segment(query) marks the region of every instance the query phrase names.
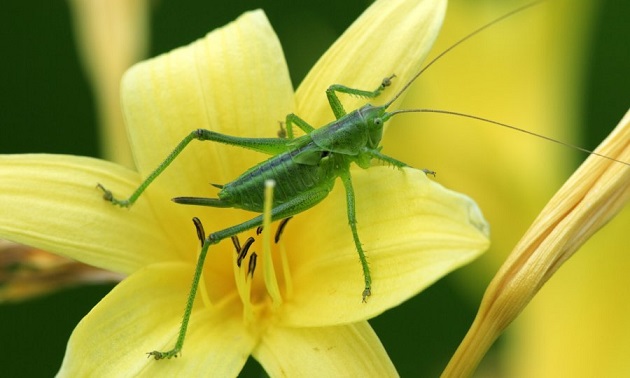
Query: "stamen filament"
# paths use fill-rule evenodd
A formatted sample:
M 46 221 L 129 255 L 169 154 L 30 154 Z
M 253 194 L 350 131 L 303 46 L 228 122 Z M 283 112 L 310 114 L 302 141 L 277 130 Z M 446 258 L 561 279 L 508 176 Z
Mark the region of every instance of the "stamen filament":
M 271 247 L 272 240 L 271 231 L 273 192 L 275 185 L 275 181 L 271 180 L 267 180 L 265 184 L 263 222 L 262 240 L 263 246 L 263 272 L 265 285 L 268 293 L 272 300 L 272 306 L 275 308 L 279 307 L 283 302 L 278 283 L 273 263 Z
M 237 291 L 243 305 L 243 318 L 245 323 L 248 324 L 253 322 L 255 317 L 254 316 L 253 307 L 251 303 L 251 290 L 252 280 L 248 280 L 248 272 L 246 269 L 242 269 L 237 262 L 240 253 L 235 255 L 233 266 L 233 270 Z
M 285 246 L 283 242 L 279 242 L 279 249 L 281 258 L 285 287 L 285 296 L 287 299 L 292 297 L 293 289 L 292 281 L 292 277 L 290 272 L 290 268 Z

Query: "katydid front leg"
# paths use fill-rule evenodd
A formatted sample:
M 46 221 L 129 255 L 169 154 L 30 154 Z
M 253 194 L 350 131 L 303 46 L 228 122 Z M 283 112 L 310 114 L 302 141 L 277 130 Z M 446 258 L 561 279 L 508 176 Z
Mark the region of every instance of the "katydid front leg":
M 343 93 L 364 98 L 377 98 L 385 88 L 391 85 L 391 80 L 396 76 L 391 74 L 391 76 L 384 78 L 380 85 L 375 90 L 371 91 L 361 90 L 352 88 L 338 84 L 331 85 L 326 91 L 327 98 L 336 119 L 339 119 L 347 114 L 341 102 L 335 92 Z
M 384 78 L 379 86 L 374 91 L 369 91 L 352 88 L 338 84 L 331 85 L 326 91 L 328 101 L 336 119 L 339 119 L 347 114 L 341 102 L 335 92 L 343 93 L 357 96 L 365 98 L 377 98 L 385 88 L 391 85 L 391 80 L 396 76 L 391 74 L 391 76 Z M 286 116 L 286 124 L 288 139 L 293 139 L 293 130 L 292 126 L 295 124 L 297 126 L 307 134 L 311 132 L 315 129 L 311 125 L 295 114 L 292 113 Z

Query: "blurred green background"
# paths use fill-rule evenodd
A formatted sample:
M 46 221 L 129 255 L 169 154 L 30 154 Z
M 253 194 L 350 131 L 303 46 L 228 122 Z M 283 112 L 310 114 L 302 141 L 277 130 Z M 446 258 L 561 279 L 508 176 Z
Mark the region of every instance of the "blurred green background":
M 33 3 L 14 0 L 3 0 L 0 6 L 0 45 L 3 51 L 0 67 L 0 153 L 41 152 L 99 156 L 96 126 L 97 118 L 90 87 L 78 60 L 68 4 L 58 1 Z M 313 63 L 344 30 L 371 2 L 363 0 L 287 1 L 245 1 L 233 2 L 185 0 L 173 1 L 160 0 L 153 5 L 151 20 L 150 57 L 188 43 L 233 20 L 245 10 L 264 8 L 282 43 L 294 85 L 298 85 Z M 465 333 L 474 316 L 479 299 L 458 289 L 457 271 L 411 300 L 371 321 L 402 376 L 436 376 L 443 368 Z M 71 289 L 28 302 L 0 305 L 0 376 L 52 377 L 60 365 L 68 338 L 77 322 L 113 287 L 108 285 Z M 630 33 L 630 2 L 604 1 L 597 16 L 591 40 L 585 41 L 590 51 L 582 111 L 584 135 L 580 145 L 592 148 L 609 132 L 602 125 L 614 126 L 628 108 L 630 97 L 630 55 L 627 37 Z M 242 376 L 260 376 L 262 370 L 254 363 L 249 362 Z M 503 343 L 500 339 L 491 353 L 499 353 Z M 490 281 L 490 277 L 480 277 L 480 288 Z M 490 15 L 487 19 L 479 20 L 480 25 L 497 15 Z M 461 30 L 462 36 L 472 30 Z M 483 98 L 483 93 L 470 94 Z

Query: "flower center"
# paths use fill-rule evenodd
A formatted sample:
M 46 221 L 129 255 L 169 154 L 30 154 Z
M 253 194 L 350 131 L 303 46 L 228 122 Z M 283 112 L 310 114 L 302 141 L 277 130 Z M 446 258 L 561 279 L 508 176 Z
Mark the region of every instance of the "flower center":
M 263 226 L 256 229 L 256 237 L 249 237 L 242 245 L 237 237 L 231 237 L 235 249 L 233 269 L 236 287 L 243 306 L 243 319 L 247 325 L 260 320 L 278 309 L 285 299 L 292 295 L 292 283 L 289 265 L 285 247 L 280 238 L 289 218 L 281 220 L 272 239 L 271 230 L 271 207 L 273 191 L 273 184 L 266 183 L 265 196 L 265 210 L 263 214 Z M 260 254 L 253 249 L 262 248 L 262 252 Z M 281 268 L 277 275 L 276 266 Z

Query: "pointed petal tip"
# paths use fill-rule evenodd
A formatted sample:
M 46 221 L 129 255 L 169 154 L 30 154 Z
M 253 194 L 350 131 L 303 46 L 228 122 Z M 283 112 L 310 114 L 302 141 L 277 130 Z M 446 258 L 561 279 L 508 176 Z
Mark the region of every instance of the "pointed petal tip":
M 324 95 L 326 88 L 333 84 L 340 84 L 359 89 L 369 90 L 378 85 L 384 77 L 394 74 L 398 77 L 387 92 L 391 95 L 402 88 L 411 77 L 420 70 L 421 65 L 437 37 L 445 15 L 446 7 L 446 0 L 396 1 L 375 1 L 346 31 L 319 60 L 300 85 L 296 93 L 298 115 L 316 125 L 330 121 L 332 114 Z M 343 98 L 345 109 L 355 109 L 366 101 L 362 98 Z M 379 101 L 391 99 L 382 96 Z

